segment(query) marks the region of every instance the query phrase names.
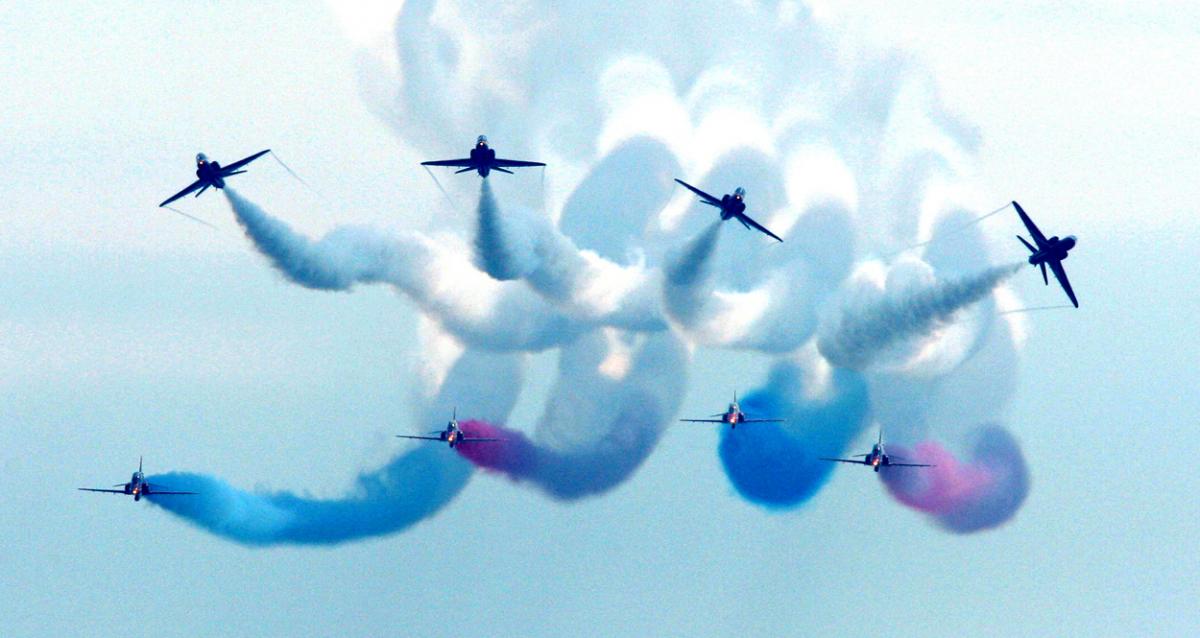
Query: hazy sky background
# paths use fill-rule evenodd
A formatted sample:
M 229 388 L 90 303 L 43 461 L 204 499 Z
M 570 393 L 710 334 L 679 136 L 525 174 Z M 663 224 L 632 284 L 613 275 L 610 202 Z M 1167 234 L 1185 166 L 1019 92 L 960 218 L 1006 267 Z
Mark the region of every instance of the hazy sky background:
M 1083 308 L 1028 315 L 1019 391 L 1007 420 L 1031 466 L 1032 491 L 1016 518 L 999 529 L 966 536 L 949 535 L 889 498 L 870 473 L 842 469 L 806 508 L 773 514 L 739 499 L 719 467 L 716 430 L 674 426 L 632 480 L 601 497 L 563 505 L 498 477 L 479 474 L 445 510 L 403 534 L 328 548 L 244 548 L 205 533 L 152 506 L 74 490 L 124 481 L 142 454 L 148 474 L 177 469 L 213 473 L 245 488 L 293 489 L 319 496 L 340 495 L 360 469 L 378 466 L 401 447 L 391 435 L 419 427 L 409 388 L 419 349 L 413 304 L 380 286 L 326 294 L 290 285 L 241 237 L 223 198 L 211 192 L 184 207 L 221 227 L 217 233 L 154 206 L 190 181 L 197 150 L 226 161 L 269 146 L 336 206 L 309 193 L 267 159 L 237 179 L 237 188 L 308 233 L 355 221 L 385 228 L 466 228 L 470 218 L 446 209 L 413 148 L 367 108 L 359 80 L 363 50 L 387 50 L 393 11 L 336 12 L 324 4 L 117 4 L 8 3 L 0 7 L 0 150 L 5 174 L 0 189 L 0 461 L 6 481 L 0 516 L 0 634 L 9 635 L 529 635 L 842 634 L 863 628 L 902 635 L 1120 635 L 1192 633 L 1200 626 L 1194 438 L 1200 341 L 1195 334 L 1200 186 L 1197 10 L 1181 2 L 1131 10 L 1118 3 L 1004 3 L 968 8 L 952 2 L 819 4 L 815 14 L 850 41 L 904 47 L 930 69 L 949 108 L 980 129 L 979 176 L 997 203 L 1019 198 L 1046 229 L 1080 236 L 1068 266 Z M 683 415 L 720 410 L 734 378 L 743 389 L 762 383 L 766 359 L 701 349 L 693 364 Z M 536 356 L 513 423 L 533 421 L 555 361 L 552 354 Z M 1028 305 L 1060 303 L 1062 295 L 1026 268 L 1013 284 Z M 1021 257 L 1011 219 L 987 230 Z M 472 139 L 446 139 L 443 152 L 460 153 Z

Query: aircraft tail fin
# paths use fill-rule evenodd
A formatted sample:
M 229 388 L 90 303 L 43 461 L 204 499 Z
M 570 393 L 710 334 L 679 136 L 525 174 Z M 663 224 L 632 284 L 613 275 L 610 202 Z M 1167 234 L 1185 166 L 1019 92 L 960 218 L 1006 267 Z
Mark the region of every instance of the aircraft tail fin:
M 143 458 L 140 454 L 139 459 L 139 468 L 138 470 L 140 474 L 143 470 Z
M 460 170 L 455 171 L 455 174 L 458 174 L 470 171 L 478 170 L 474 167 L 468 167 Z
M 198 197 L 197 198 L 211 186 L 209 184 L 205 184 L 200 190 L 196 192 L 195 197 Z
M 1037 252 L 1037 249 L 1027 241 L 1021 236 L 1017 234 L 1017 237 L 1029 250 L 1031 254 Z
M 1046 264 L 1044 262 L 1040 264 L 1041 269 L 1041 273 L 1043 277 L 1044 283 L 1046 285 L 1048 285 L 1048 277 Z

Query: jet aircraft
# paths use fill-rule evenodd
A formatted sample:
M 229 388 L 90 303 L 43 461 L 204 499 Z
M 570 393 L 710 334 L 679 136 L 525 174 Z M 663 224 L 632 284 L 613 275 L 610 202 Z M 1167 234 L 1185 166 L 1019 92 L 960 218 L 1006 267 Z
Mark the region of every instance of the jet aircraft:
M 733 401 L 729 405 L 726 412 L 710 415 L 710 418 L 702 419 L 679 419 L 683 422 L 706 423 L 726 423 L 735 429 L 738 423 L 754 423 L 783 422 L 783 419 L 774 419 L 748 418 L 746 414 L 742 412 L 735 392 Z
M 1080 307 L 1061 262 L 1067 258 L 1069 251 L 1078 243 L 1074 235 L 1061 238 L 1054 236 L 1047 239 L 1032 221 L 1017 202 L 1012 203 L 1019 216 L 1036 243 L 1036 248 L 1018 234 L 1017 238 L 1032 252 L 1028 259 L 1030 265 L 1040 266 L 1044 282 L 1048 286 L 1047 265 L 1051 269 L 1074 306 Z
M 123 489 L 83 488 L 77 488 L 82 491 L 99 492 L 132 495 L 135 501 L 139 501 L 142 496 L 147 495 L 192 495 L 198 493 L 187 491 L 174 491 L 159 485 L 154 485 L 146 481 L 142 467 L 142 458 L 139 456 L 139 466 L 137 471 L 133 473 L 129 482 L 112 486 Z
M 887 454 L 882 441 L 882 427 L 877 442 L 873 447 L 870 453 L 855 455 L 849 459 L 821 457 L 821 460 L 846 463 L 866 465 L 872 467 L 877 474 L 881 467 L 933 467 L 935 465 L 900 462 L 906 460 L 894 455 Z
M 495 150 L 489 147 L 486 135 L 480 135 L 477 139 L 476 145 L 470 152 L 469 157 L 461 159 L 441 160 L 421 162 L 423 166 L 436 166 L 463 167 L 456 174 L 474 170 L 483 178 L 487 178 L 491 170 L 512 174 L 508 168 L 545 166 L 545 163 L 497 158 Z
M 221 189 L 225 187 L 225 178 L 246 172 L 242 168 L 270 151 L 270 149 L 266 149 L 223 167 L 216 161 L 210 161 L 204 153 L 198 153 L 196 157 L 196 174 L 198 179 L 187 187 L 161 203 L 159 207 L 163 207 L 195 191 L 197 197 L 210 187 Z
M 732 195 L 726 194 L 719 199 L 679 179 L 674 180 L 700 197 L 702 203 L 716 207 L 720 210 L 720 217 L 723 221 L 734 217 L 745 227 L 755 229 L 767 235 L 780 242 L 784 241 L 766 228 L 745 214 L 745 188 L 737 187 Z
M 499 438 L 475 437 L 470 437 L 465 434 L 460 427 L 456 417 L 456 407 L 452 415 L 452 419 L 448 422 L 445 429 L 430 432 L 431 436 L 395 435 L 399 438 L 439 441 L 447 442 L 450 448 L 454 448 L 463 443 L 487 442 L 504 440 Z

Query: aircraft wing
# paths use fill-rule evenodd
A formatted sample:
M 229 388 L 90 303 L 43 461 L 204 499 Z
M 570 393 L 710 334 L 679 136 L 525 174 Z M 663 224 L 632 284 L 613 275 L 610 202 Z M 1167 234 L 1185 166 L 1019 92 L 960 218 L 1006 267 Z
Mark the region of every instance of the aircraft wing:
M 462 167 L 472 168 L 475 167 L 475 163 L 469 158 L 465 158 L 461 159 L 441 160 L 421 162 L 422 166 L 439 166 Z
M 197 180 L 184 189 L 160 203 L 160 207 L 163 207 L 195 191 L 200 188 L 202 184 L 202 180 Z
M 1013 201 L 1012 203 L 1019 216 L 1029 232 L 1034 238 L 1039 247 L 1043 246 L 1047 241 L 1045 236 L 1036 226 L 1017 202 Z
M 419 436 L 407 435 L 396 435 L 397 438 L 401 438 L 423 440 L 443 441 L 442 437 Z
M 125 494 L 124 490 L 93 488 L 78 488 L 78 490 L 83 491 L 95 492 L 108 493 Z
M 846 459 L 836 458 L 822 457 L 818 457 L 822 460 L 854 464 L 860 464 L 867 465 L 867 462 L 864 460 Z
M 243 167 L 269 152 L 271 149 L 267 149 L 237 161 L 227 166 L 222 166 L 221 170 L 223 174 L 227 175 Z
M 719 206 L 721 200 L 685 182 L 676 178 L 675 181 L 703 199 L 709 203 Z
M 748 216 L 743 213 L 738 215 L 740 221 L 769 236 L 780 242 L 783 242 L 783 240 L 766 228 L 758 223 Z
M 681 422 L 707 423 L 724 423 L 725 421 L 718 419 L 680 419 Z
M 1053 273 L 1076 308 L 1078 309 L 1079 305 L 1061 261 L 1050 261 L 1048 264 Z
M 547 166 L 543 163 L 537 162 L 516 160 L 502 159 L 498 158 L 493 161 L 493 167 L 532 167 Z

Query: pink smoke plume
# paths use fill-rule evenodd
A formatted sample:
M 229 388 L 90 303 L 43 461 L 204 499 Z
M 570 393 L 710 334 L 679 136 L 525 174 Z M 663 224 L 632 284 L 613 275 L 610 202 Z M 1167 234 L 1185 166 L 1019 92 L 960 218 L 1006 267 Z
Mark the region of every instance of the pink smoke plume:
M 503 440 L 491 442 L 465 443 L 455 448 L 458 453 L 478 467 L 504 474 L 514 480 L 528 479 L 532 476 L 537 464 L 537 448 L 522 432 L 505 428 L 480 420 L 463 420 L 460 426 L 466 438 L 497 438 Z
M 911 452 L 897 445 L 889 448 L 897 456 L 936 466 L 928 468 L 887 468 L 879 475 L 890 494 L 903 504 L 934 516 L 939 525 L 951 531 L 966 533 L 999 526 L 1010 519 L 1020 506 L 1028 492 L 1028 473 L 1023 456 L 1015 440 L 1008 431 L 998 426 L 988 426 L 981 429 L 970 463 L 961 462 L 937 442 L 928 441 L 917 444 Z

